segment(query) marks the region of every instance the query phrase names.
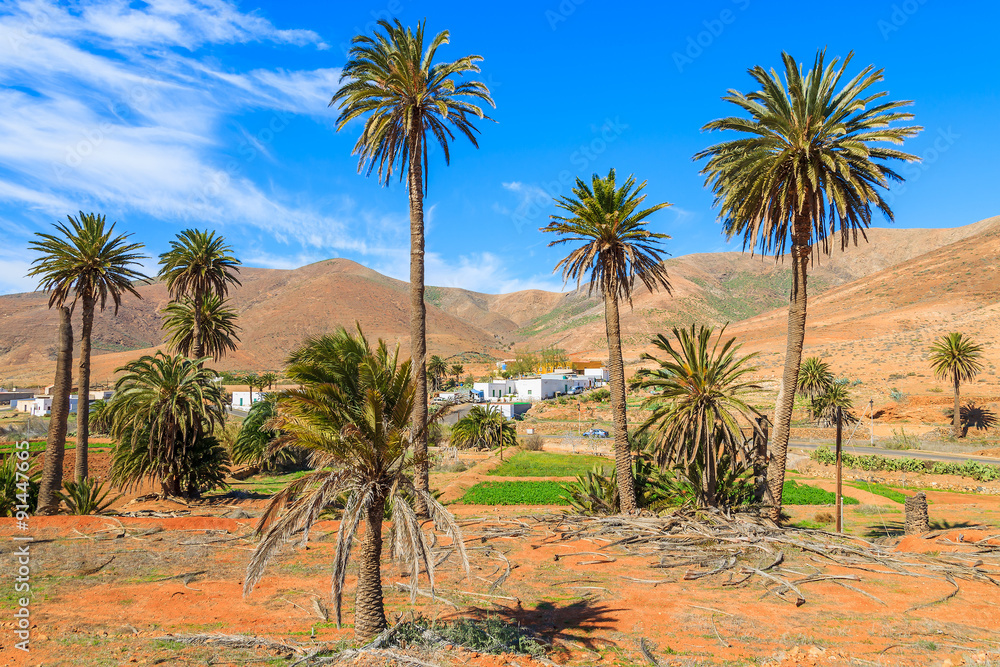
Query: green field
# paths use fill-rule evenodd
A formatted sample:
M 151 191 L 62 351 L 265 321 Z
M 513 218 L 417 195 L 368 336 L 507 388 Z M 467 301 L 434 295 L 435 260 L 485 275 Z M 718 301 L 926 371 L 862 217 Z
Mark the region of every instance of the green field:
M 502 463 L 487 474 L 494 476 L 515 477 L 573 477 L 584 474 L 595 466 L 614 467 L 614 461 L 610 458 L 589 455 L 559 454 L 547 452 L 522 451 Z
M 894 502 L 903 504 L 908 496 L 897 490 L 879 483 L 861 483 L 851 482 L 846 485 L 851 487 L 884 497 Z
M 784 483 L 782 494 L 782 502 L 786 505 L 834 505 L 836 500 L 835 493 L 797 482 L 793 480 L 789 480 Z M 860 504 L 858 500 L 844 495 L 843 500 L 844 505 L 855 505 Z
M 463 504 L 474 505 L 568 505 L 566 501 L 561 498 L 566 492 L 564 483 L 545 481 L 503 481 L 501 482 L 481 482 L 470 488 L 459 502 Z

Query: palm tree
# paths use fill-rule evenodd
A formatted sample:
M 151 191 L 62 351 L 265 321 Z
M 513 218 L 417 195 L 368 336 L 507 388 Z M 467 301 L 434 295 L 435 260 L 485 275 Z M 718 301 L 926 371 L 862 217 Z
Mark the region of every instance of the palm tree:
M 455 423 L 451 430 L 450 442 L 452 446 L 465 447 L 479 445 L 491 450 L 499 447 L 500 460 L 503 460 L 503 446 L 513 447 L 517 445 L 516 427 L 512 421 L 508 421 L 498 409 L 489 409 L 477 405 L 472 407 L 467 415 Z
M 227 300 L 214 294 L 207 294 L 199 302 L 186 296 L 170 303 L 162 310 L 163 318 L 162 328 L 167 331 L 169 337 L 167 341 L 168 347 L 178 353 L 189 357 L 195 354 L 195 329 L 198 328 L 200 332 L 202 351 L 216 362 L 229 351 L 235 351 L 240 340 L 236 332 L 241 328 L 234 324 L 237 316 L 235 311 L 227 307 Z M 200 313 L 196 313 L 196 304 L 200 304 Z
M 434 390 L 438 390 L 440 388 L 442 376 L 447 375 L 447 365 L 443 359 L 437 355 L 432 355 L 427 364 L 427 372 L 430 376 Z
M 421 567 L 426 571 L 433 591 L 434 559 L 411 503 L 420 495 L 436 524 L 445 528 L 463 563 L 468 569 L 461 532 L 453 517 L 430 494 L 415 486 L 409 474 L 415 461 L 408 454 L 410 422 L 417 392 L 409 361 L 398 362 L 398 348 L 392 353 L 382 340 L 374 350 L 360 331 L 354 336 L 341 328 L 336 334 L 310 340 L 290 357 L 286 375 L 301 388 L 286 391 L 278 400 L 279 442 L 310 450 L 316 470 L 292 482 L 273 498 L 257 527 L 263 538 L 251 558 L 244 584 L 244 595 L 250 595 L 273 555 L 301 528 L 307 534 L 325 507 L 342 494 L 348 494 L 340 523 L 334 559 L 332 593 L 338 626 L 341 620 L 341 601 L 353 539 L 363 521 L 365 528 L 361 545 L 355 608 L 355 635 L 360 639 L 369 639 L 386 628 L 381 575 L 382 527 L 387 505 L 392 511 L 391 553 L 410 570 L 413 595 Z
M 283 466 L 300 462 L 299 450 L 285 446 L 272 447 L 272 443 L 277 439 L 280 433 L 272 428 L 272 422 L 278 415 L 277 405 L 278 395 L 268 394 L 261 400 L 253 403 L 241 425 L 232 447 L 232 459 L 235 464 L 250 466 L 258 471 L 271 472 Z
M 811 411 L 817 421 L 830 425 L 836 422 L 838 409 L 846 423 L 851 423 L 857 421 L 857 417 L 853 413 L 853 402 L 845 383 L 832 383 L 821 393 L 811 399 Z
M 378 26 L 381 32 L 354 37 L 349 60 L 342 69 L 341 81 L 345 82 L 333 96 L 330 105 L 339 105 L 338 132 L 356 118 L 365 117 L 364 128 L 352 151 L 359 156 L 358 170 L 369 175 L 377 168 L 379 180 L 387 185 L 397 170 L 401 181 L 406 174 L 409 197 L 411 245 L 410 252 L 410 290 L 411 304 L 410 347 L 417 393 L 414 414 L 414 453 L 418 460 L 416 486 L 423 491 L 429 491 L 425 427 L 428 411 L 426 380 L 426 308 L 424 298 L 424 227 L 423 198 L 427 187 L 428 135 L 441 146 L 446 165 L 450 162 L 449 142 L 455 139 L 452 127 L 478 148 L 473 118 L 490 119 L 476 103 L 480 101 L 495 106 L 486 85 L 478 81 L 460 78 L 480 71 L 476 63 L 483 58 L 477 55 L 466 56 L 452 62 L 433 63 L 438 48 L 449 42 L 449 31 L 439 32 L 424 49 L 424 23 L 420 23 L 415 31 L 405 27 L 397 20 L 392 23 L 380 19 Z M 419 496 L 417 510 L 423 517 L 427 514 Z
M 194 446 L 225 422 L 225 398 L 221 385 L 215 381 L 216 372 L 202 366 L 206 359 L 189 359 L 158 352 L 153 356 L 144 356 L 117 370 L 123 374 L 116 383 L 114 395 L 108 407 L 111 421 L 110 435 L 119 443 L 118 447 L 136 449 L 144 447 L 151 465 L 150 474 L 160 481 L 165 496 L 182 494 L 181 481 L 185 471 L 180 468 L 187 449 Z
M 799 371 L 797 386 L 798 393 L 807 397 L 812 398 L 825 392 L 834 383 L 834 376 L 830 369 L 830 365 L 819 357 L 810 357 L 803 361 Z
M 264 373 L 260 375 L 260 380 L 262 384 L 261 388 L 262 392 L 265 384 L 269 392 L 273 386 L 279 379 L 278 374 L 269 371 Z
M 57 337 L 57 359 L 50 420 L 46 444 L 45 459 L 36 508 L 39 514 L 53 514 L 58 511 L 59 497 L 63 482 L 63 467 L 69 408 L 69 398 L 72 387 L 72 358 L 73 338 L 70 308 L 64 306 L 58 306 L 60 321 Z
M 691 330 L 672 328 L 674 341 L 659 333 L 652 343 L 667 355 L 661 359 L 645 352 L 641 359 L 657 362 L 658 368 L 639 370 L 632 384 L 634 388 L 653 390 L 656 394 L 645 399 L 642 406 L 651 413 L 638 431 L 651 433 L 655 440 L 656 462 L 663 468 L 700 469 L 702 498 L 710 506 L 715 506 L 720 461 L 725 460 L 733 464 L 750 456 L 741 428 L 741 422 L 756 431 L 759 412 L 744 401 L 746 394 L 761 388 L 746 377 L 756 369 L 747 363 L 756 355 L 737 356 L 740 348 L 733 337 L 723 341 L 724 326 L 712 342 L 713 328 L 691 325 Z
M 157 277 L 164 281 L 172 299 L 179 302 L 185 297 L 197 304 L 202 304 L 202 308 L 190 308 L 193 312 L 190 349 L 192 357 L 199 358 L 205 356 L 202 315 L 208 306 L 206 299 L 210 294 L 221 299 L 227 296 L 230 285 L 242 285 L 237 277 L 241 262 L 231 254 L 232 250 L 221 236 L 217 237 L 214 232 L 189 229 L 180 233 L 171 243 L 168 251 L 160 255 L 159 262 L 161 267 Z
M 552 222 L 541 230 L 561 235 L 550 246 L 570 242 L 584 242 L 554 267 L 557 272 L 562 266 L 564 280 L 575 279 L 578 286 L 585 276 L 589 281 L 588 295 L 597 289 L 604 295 L 606 330 L 609 348 L 610 389 L 615 432 L 615 447 L 616 468 L 623 513 L 633 513 L 638 510 L 632 475 L 631 453 L 628 438 L 624 368 L 621 347 L 619 300 L 627 300 L 630 307 L 637 277 L 650 292 L 662 286 L 670 293 L 667 271 L 661 263 L 661 242 L 670 236 L 647 231 L 648 217 L 671 204 L 662 203 L 640 210 L 646 195 L 641 193 L 647 182 L 637 185 L 632 175 L 621 187 L 617 187 L 615 170 L 611 169 L 606 179 L 594 174 L 591 187 L 578 178 L 572 196 L 559 199 L 555 203 L 567 214 L 551 216 Z
M 106 228 L 106 216 L 80 212 L 78 219 L 67 215 L 69 224 L 55 224 L 59 234 L 38 233 L 39 240 L 31 242 L 28 246 L 43 254 L 33 261 L 29 276 L 41 276 L 39 288 L 49 292 L 49 307 L 70 304 L 71 310 L 80 302 L 82 319 L 78 378 L 77 433 L 75 480 L 79 482 L 88 476 L 89 417 L 89 402 L 91 359 L 91 343 L 95 308 L 105 309 L 110 297 L 116 316 L 125 291 L 141 298 L 131 283 L 147 277 L 134 269 L 146 256 L 140 253 L 144 244 L 127 242 L 129 234 L 114 235 L 115 222 Z
M 953 430 L 955 437 L 963 437 L 960 402 L 960 383 L 973 380 L 978 373 L 984 369 L 981 360 L 982 346 L 967 338 L 962 333 L 955 332 L 942 336 L 931 345 L 930 352 L 930 363 L 936 378 L 942 379 L 951 378 L 954 387 Z
M 450 369 L 450 372 L 455 378 L 456 383 L 459 383 L 460 378 L 464 371 L 464 366 L 461 364 L 453 364 Z
M 884 145 L 899 144 L 923 129 L 915 126 L 892 126 L 894 122 L 911 120 L 912 114 L 900 111 L 909 101 L 879 101 L 887 94 L 872 89 L 883 80 L 883 70 L 869 66 L 841 86 L 852 53 L 841 64 L 838 58 L 827 64 L 824 51 L 819 52 L 810 71 L 804 71 L 789 54 L 783 52 L 784 76 L 756 65 L 748 73 L 762 89 L 746 94 L 732 90 L 723 99 L 750 115 L 723 118 L 708 123 L 703 129 L 739 132 L 740 138 L 715 145 L 697 154 L 695 159 L 708 159 L 702 172 L 712 187 L 726 237 L 742 236 L 744 247 L 782 256 L 790 246 L 792 270 L 786 353 L 782 384 L 776 402 L 771 461 L 768 476 L 770 515 L 775 521 L 780 515 L 788 439 L 805 331 L 807 270 L 814 244 L 829 253 L 831 237 L 838 236 L 842 248 L 866 235 L 874 205 L 891 221 L 894 217 L 880 190 L 903 178 L 886 164 L 892 160 L 916 161 L 916 157 Z

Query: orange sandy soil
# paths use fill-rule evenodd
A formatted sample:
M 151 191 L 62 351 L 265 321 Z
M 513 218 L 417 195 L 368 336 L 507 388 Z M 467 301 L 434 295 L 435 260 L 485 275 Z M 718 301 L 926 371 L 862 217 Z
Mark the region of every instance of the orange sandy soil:
M 451 507 L 464 524 L 472 563 L 471 577 L 465 577 L 450 559 L 438 572 L 436 592 L 459 608 L 421 598 L 415 606 L 394 583 L 407 580 L 394 564 L 384 563 L 387 612 L 392 622 L 415 613 L 438 619 L 493 615 L 527 626 L 554 645 L 549 659 L 568 665 L 647 665 L 637 646 L 641 637 L 651 641 L 662 664 L 901 665 L 993 664 L 1000 659 L 1000 600 L 994 585 L 962 580 L 960 593 L 948 601 L 911 611 L 910 607 L 942 598 L 954 589 L 943 579 L 904 576 L 830 566 L 816 555 L 786 549 L 784 569 L 808 572 L 817 563 L 828 573 L 861 575 L 857 586 L 883 600 L 885 605 L 824 580 L 806 585 L 807 603 L 798 608 L 768 593 L 759 580 L 727 588 L 723 576 L 684 581 L 684 568 L 653 569 L 657 558 L 590 541 L 561 541 L 541 527 L 522 537 L 483 538 L 485 525 L 554 511 L 530 507 L 486 508 L 456 505 Z M 352 578 L 348 576 L 343 630 L 319 618 L 313 600 L 327 601 L 336 521 L 317 523 L 307 549 L 287 547 L 249 598 L 241 597 L 243 575 L 253 547 L 252 521 L 207 516 L 224 508 L 197 508 L 204 515 L 174 518 L 32 517 L 32 643 L 28 656 L 12 648 L 12 593 L 5 593 L 0 663 L 40 665 L 290 664 L 285 651 L 184 646 L 157 638 L 196 633 L 246 634 L 304 645 L 352 640 Z M 976 548 L 961 543 L 996 535 L 1000 530 L 959 528 L 933 538 L 908 537 L 896 549 L 939 553 L 941 558 L 974 560 Z M 534 666 L 542 663 L 520 656 L 480 656 L 460 651 L 439 651 L 421 658 L 440 665 Z M 934 494 L 931 517 L 947 516 L 945 498 L 956 494 Z M 12 519 L 1 519 L 0 536 L 8 545 L 16 532 Z M 505 569 L 502 553 L 513 569 L 506 582 L 493 591 L 490 586 Z M 593 563 L 600 558 L 582 552 L 607 552 L 615 562 Z M 394 664 L 385 658 L 341 664 Z M 824 508 L 794 508 L 807 514 Z M 10 556 L 3 567 L 14 570 Z

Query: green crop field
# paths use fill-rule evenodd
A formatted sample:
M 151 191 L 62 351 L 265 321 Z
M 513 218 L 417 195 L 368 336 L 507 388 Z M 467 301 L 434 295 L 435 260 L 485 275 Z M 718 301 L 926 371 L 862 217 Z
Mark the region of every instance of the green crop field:
M 782 494 L 782 502 L 787 505 L 834 505 L 836 498 L 835 493 L 811 486 L 799 483 L 793 480 L 789 480 L 784 483 Z M 844 495 L 843 500 L 844 505 L 855 505 L 860 504 L 858 500 Z
M 481 482 L 470 488 L 460 500 L 461 504 L 476 505 L 568 505 L 566 501 L 560 497 L 566 493 L 565 485 L 559 482 L 543 481 L 503 481 L 501 482 Z
M 567 454 L 561 454 L 546 452 L 522 451 L 502 463 L 487 474 L 494 476 L 515 477 L 566 477 L 582 475 L 596 466 L 603 466 L 610 469 L 615 465 L 613 460 L 602 456 Z

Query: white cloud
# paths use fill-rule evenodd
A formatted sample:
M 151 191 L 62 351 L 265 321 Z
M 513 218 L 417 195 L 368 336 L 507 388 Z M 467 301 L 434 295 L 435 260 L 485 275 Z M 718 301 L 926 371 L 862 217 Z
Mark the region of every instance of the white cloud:
M 561 278 L 550 274 L 538 274 L 525 278 L 515 277 L 506 260 L 490 252 L 474 253 L 457 257 L 453 262 L 436 253 L 429 252 L 425 254 L 425 285 L 459 288 L 482 293 L 500 294 L 531 289 L 560 292 L 565 290 Z M 385 275 L 405 281 L 409 281 L 408 249 L 388 253 L 393 260 L 377 264 L 374 269 Z

